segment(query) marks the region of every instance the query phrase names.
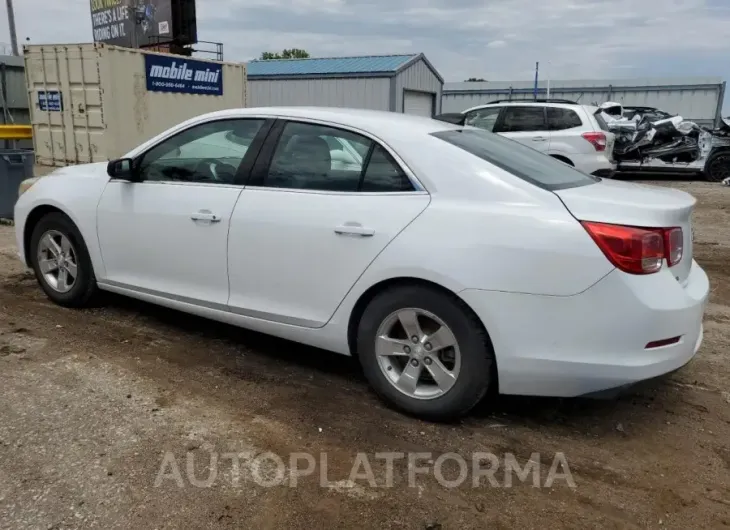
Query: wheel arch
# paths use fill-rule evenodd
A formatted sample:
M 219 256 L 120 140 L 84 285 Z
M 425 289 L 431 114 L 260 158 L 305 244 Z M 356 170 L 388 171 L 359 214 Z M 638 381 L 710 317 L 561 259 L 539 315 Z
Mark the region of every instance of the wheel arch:
M 66 216 L 73 222 L 73 219 L 64 211 L 62 209 L 52 205 L 44 204 L 35 207 L 27 215 L 23 229 L 23 248 L 26 266 L 31 267 L 30 252 L 30 245 L 33 232 L 38 223 L 44 217 L 50 213 L 60 213 Z
M 376 283 L 362 293 L 354 305 L 349 318 L 347 330 L 347 340 L 350 353 L 354 358 L 358 357 L 357 346 L 357 328 L 367 306 L 377 295 L 390 288 L 401 286 L 420 286 L 443 293 L 457 300 L 462 307 L 473 315 L 484 333 L 493 352 L 494 347 L 491 337 L 483 322 L 469 304 L 464 301 L 456 292 L 432 281 L 414 277 L 394 277 Z M 498 388 L 498 375 L 496 353 L 493 360 L 491 376 L 495 384 L 493 388 Z
M 567 157 L 562 155 L 556 154 L 551 154 L 548 156 L 550 156 L 567 164 L 575 168 L 575 164 Z

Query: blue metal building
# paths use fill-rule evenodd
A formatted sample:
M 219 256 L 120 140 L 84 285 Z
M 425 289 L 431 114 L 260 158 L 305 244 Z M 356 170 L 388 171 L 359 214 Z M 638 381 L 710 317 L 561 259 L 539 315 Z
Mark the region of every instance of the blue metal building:
M 423 54 L 396 55 L 252 61 L 247 64 L 248 92 L 248 106 L 319 106 L 359 108 L 390 111 L 429 116 L 440 113 L 443 78 Z

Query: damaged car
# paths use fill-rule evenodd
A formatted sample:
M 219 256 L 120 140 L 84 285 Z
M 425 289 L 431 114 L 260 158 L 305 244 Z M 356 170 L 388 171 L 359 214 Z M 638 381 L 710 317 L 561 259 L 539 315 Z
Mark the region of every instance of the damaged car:
M 695 123 L 651 107 L 623 107 L 620 103 L 607 102 L 599 106 L 597 114 L 608 130 L 614 133 L 616 137 L 613 154 L 620 171 L 685 172 L 702 174 L 707 181 L 721 182 L 730 177 L 730 119 L 723 119 L 719 127 L 714 128 L 702 127 Z

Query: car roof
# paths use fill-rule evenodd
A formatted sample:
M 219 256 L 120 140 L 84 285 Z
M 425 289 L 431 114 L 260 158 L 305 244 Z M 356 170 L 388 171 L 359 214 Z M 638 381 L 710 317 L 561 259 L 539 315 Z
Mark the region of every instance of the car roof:
M 460 127 L 430 118 L 385 111 L 332 107 L 297 107 L 260 107 L 229 109 L 206 114 L 195 118 L 190 121 L 204 121 L 213 118 L 260 117 L 283 118 L 297 118 L 321 121 L 336 125 L 341 125 L 370 132 L 374 134 L 387 133 L 401 134 L 405 132 L 429 134 L 433 132 Z
M 536 106 L 543 107 L 548 106 L 552 107 L 573 109 L 578 108 L 584 108 L 588 109 L 597 108 L 593 106 L 569 103 L 551 102 L 538 102 L 527 100 L 516 100 L 512 101 L 508 101 L 483 104 L 472 107 L 461 112 L 464 113 L 484 108 L 508 106 Z

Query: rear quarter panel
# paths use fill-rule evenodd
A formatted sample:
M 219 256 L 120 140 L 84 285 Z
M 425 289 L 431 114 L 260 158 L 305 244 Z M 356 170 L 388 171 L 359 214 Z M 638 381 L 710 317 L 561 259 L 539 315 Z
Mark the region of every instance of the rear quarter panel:
M 614 268 L 581 226 L 555 196 L 555 207 L 536 204 L 477 204 L 463 201 L 434 199 L 431 204 L 378 258 L 362 277 L 366 283 L 375 283 L 389 277 L 408 276 L 434 281 L 456 292 L 466 289 L 477 289 L 554 296 L 569 296 L 585 291 Z

